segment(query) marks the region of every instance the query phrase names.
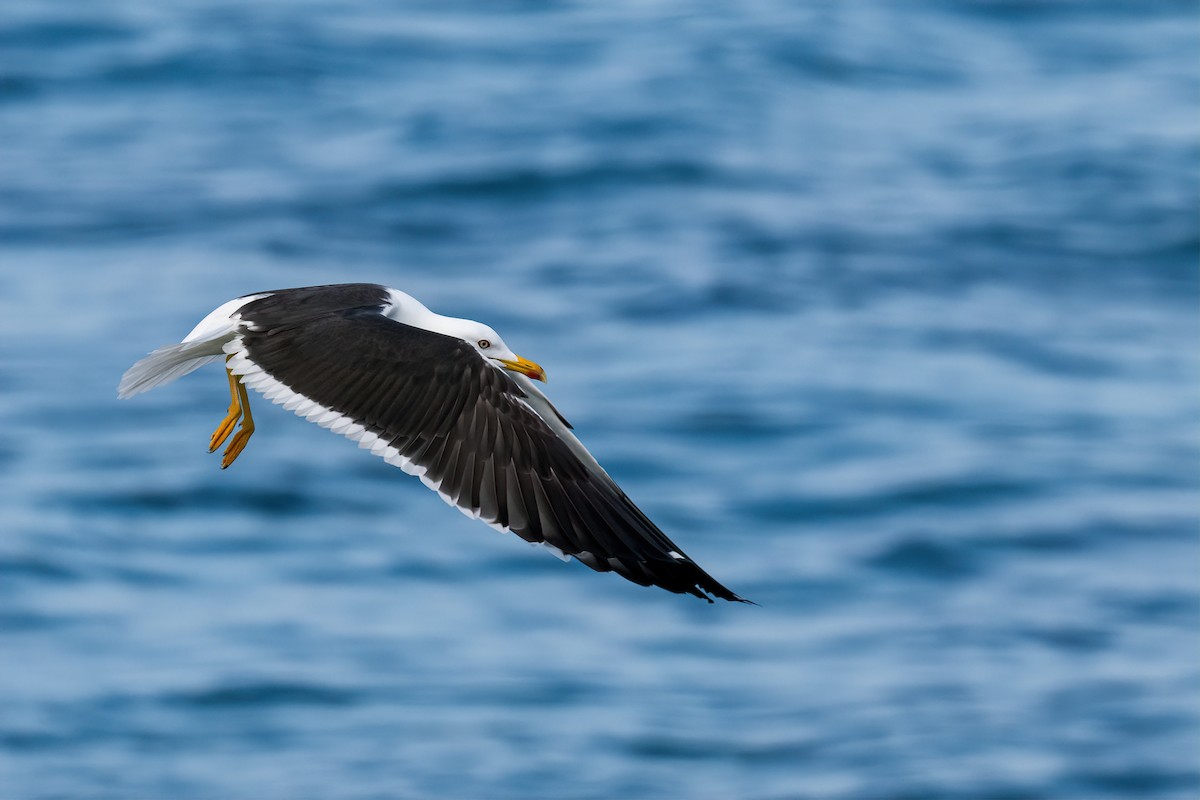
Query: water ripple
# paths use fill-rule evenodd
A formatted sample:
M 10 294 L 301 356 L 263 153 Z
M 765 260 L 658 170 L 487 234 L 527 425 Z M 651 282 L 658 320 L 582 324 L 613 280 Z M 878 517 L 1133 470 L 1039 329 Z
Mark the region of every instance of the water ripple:
M 177 693 L 164 698 L 164 702 L 173 705 L 218 709 L 251 709 L 282 706 L 343 706 L 360 702 L 360 693 L 342 688 L 304 683 L 268 681 L 262 682 L 221 685 L 199 690 Z

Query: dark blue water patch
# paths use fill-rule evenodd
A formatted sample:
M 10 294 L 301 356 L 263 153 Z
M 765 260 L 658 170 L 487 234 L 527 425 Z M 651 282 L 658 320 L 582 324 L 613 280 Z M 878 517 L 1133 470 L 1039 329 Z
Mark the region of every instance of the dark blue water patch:
M 1165 766 L 1157 768 L 1133 765 L 1127 766 L 1110 765 L 1106 766 L 1099 765 L 1069 772 L 1062 779 L 1065 786 L 1074 787 L 1086 792 L 1102 792 L 1107 796 L 1124 797 L 1145 797 L 1167 792 L 1184 792 L 1191 796 L 1200 789 L 1200 770 Z
M 149 589 L 156 588 L 176 588 L 194 584 L 193 578 L 180 571 L 170 570 L 159 570 L 126 565 L 104 567 L 93 570 L 94 576 L 98 579 L 109 579 L 125 585 Z
M 470 686 L 455 686 L 448 690 L 458 702 L 467 702 L 476 707 L 557 708 L 579 704 L 591 704 L 602 700 L 606 693 L 598 681 L 578 680 L 566 678 L 553 674 L 531 674 L 518 681 L 496 682 L 492 681 Z
M 980 439 L 998 441 L 1016 441 L 1023 437 L 1059 434 L 1070 437 L 1099 439 L 1113 433 L 1115 421 L 1111 416 L 1074 411 L 1056 415 L 1042 415 L 1035 419 L 1025 417 L 976 419 L 966 423 L 967 428 Z
M 964 477 L 956 479 L 915 483 L 890 490 L 850 497 L 808 496 L 791 494 L 743 502 L 736 507 L 738 511 L 765 522 L 808 522 L 847 519 L 869 518 L 898 511 L 976 508 L 1038 497 L 1050 492 L 1049 488 L 1035 482 L 1012 480 L 988 476 Z
M 892 417 L 905 417 L 917 420 L 943 420 L 956 414 L 958 410 L 953 400 L 941 394 L 889 391 L 863 386 L 850 389 L 813 386 L 805 388 L 802 395 L 806 406 L 815 412 L 807 415 L 809 419 L 817 420 L 827 431 L 830 425 L 847 425 L 840 417 L 850 415 L 866 418 L 881 415 Z M 816 409 L 837 409 L 840 413 L 836 415 L 816 413 Z
M 732 759 L 753 768 L 760 768 L 768 766 L 794 766 L 817 758 L 826 747 L 819 738 L 798 736 L 790 740 L 759 742 L 746 742 L 728 743 Z
M 714 648 L 712 640 L 707 637 L 697 638 L 692 632 L 690 635 L 657 639 L 640 644 L 639 649 L 647 653 L 670 659 L 691 657 L 728 665 L 744 664 L 778 651 L 781 642 L 764 643 L 757 645 L 743 645 L 719 651 Z M 745 619 L 749 623 L 762 612 L 753 607 L 737 607 L 733 612 L 734 626 L 739 624 L 736 620 Z M 698 621 L 713 617 L 709 609 L 700 606 L 699 613 L 684 612 Z M 759 598 L 756 594 L 753 601 L 761 608 L 770 608 L 772 603 L 759 604 Z M 738 586 L 739 593 L 745 594 L 744 587 Z M 781 604 L 776 603 L 774 607 L 779 608 Z
M 1065 2 L 1047 3 L 1036 0 L 977 0 L 968 4 L 950 0 L 939 0 L 928 5 L 952 16 L 960 16 L 1006 24 L 1021 32 L 1041 30 L 1035 26 L 1042 21 L 1132 20 L 1138 22 L 1156 18 L 1171 18 L 1194 13 L 1195 7 L 1191 0 L 1162 0 L 1147 4 L 1132 4 L 1119 0 L 1096 0 L 1092 2 Z
M 735 588 L 738 593 L 766 609 L 798 608 L 804 609 L 804 613 L 835 613 L 863 594 L 864 586 L 851 580 L 826 578 L 820 576 L 787 574 L 783 569 L 773 569 L 768 576 L 743 580 L 718 574 L 727 584 L 736 584 Z M 713 573 L 720 573 L 720 565 L 703 565 Z
M 701 437 L 709 441 L 755 442 L 764 441 L 773 441 L 825 430 L 819 422 L 796 419 L 784 420 L 767 413 L 748 413 L 724 409 L 709 409 L 686 413 L 660 427 L 663 432 L 683 437 Z M 727 403 L 727 407 L 736 407 L 737 403 Z
M 983 569 L 984 564 L 978 555 L 957 542 L 931 538 L 917 535 L 908 537 L 890 544 L 881 551 L 869 556 L 864 562 L 872 567 L 890 573 L 907 575 L 924 579 L 949 581 L 973 577 Z
M 656 761 L 667 761 L 722 760 L 729 758 L 730 743 L 724 739 L 704 739 L 687 737 L 647 736 L 620 741 L 615 744 L 628 755 L 635 758 Z
M 1200 252 L 1200 236 L 1193 228 L 1181 226 L 1180 230 L 1165 234 L 1147 245 L 1140 255 L 1146 262 L 1154 262 L 1158 268 L 1146 273 L 1148 282 L 1153 281 L 1153 285 L 1162 285 L 1176 290 L 1179 296 L 1175 299 L 1185 302 L 1194 292 L 1198 275 L 1194 267 L 1195 255 Z
M 1083 200 L 1090 194 L 1105 192 L 1149 191 L 1162 185 L 1155 178 L 1154 170 L 1148 169 L 1144 160 L 1148 153 L 1136 150 L 1121 152 L 1090 152 L 1075 148 L 1050 150 L 1022 151 L 1003 163 L 1004 171 L 1025 180 L 1033 180 L 1051 173 L 1070 184 L 1073 195 Z M 1105 197 L 1091 197 L 1090 202 L 1105 202 Z
M 443 30 L 441 35 L 415 35 L 405 30 L 376 30 L 364 28 L 351 32 L 336 24 L 326 24 L 316 12 L 307 17 L 274 13 L 269 9 L 224 7 L 219 11 L 201 9 L 190 23 L 208 33 L 203 41 L 182 43 L 168 54 L 136 61 L 126 56 L 124 63 L 102 75 L 112 88 L 176 86 L 240 95 L 270 87 L 283 90 L 309 88 L 315 79 L 335 76 L 344 80 L 384 76 L 394 81 L 419 80 L 431 69 L 448 69 L 467 59 L 480 66 L 511 67 L 552 63 L 563 70 L 587 64 L 600 52 L 600 45 L 590 36 L 551 37 L 525 36 L 518 50 L 503 38 L 460 37 Z
M 989 778 L 980 778 L 967 785 L 960 781 L 958 785 L 947 788 L 930 781 L 916 780 L 914 788 L 892 791 L 873 792 L 870 796 L 882 800 L 1051 800 L 1038 786 L 1022 785 L 1019 781 Z M 1054 800 L 1063 800 L 1055 796 Z
M 8 73 L 10 74 L 0 75 L 0 105 L 7 103 L 20 103 L 27 102 L 38 94 L 43 83 L 32 76 Z
M 1145 520 L 1137 524 L 1126 524 L 1102 520 L 1091 520 L 1078 524 L 1059 527 L 1051 526 L 1027 526 L 1017 531 L 973 531 L 967 539 L 973 548 L 988 551 L 1001 551 L 1006 550 L 1069 554 L 1074 551 L 1140 542 L 1196 542 L 1197 520 L 1191 517 L 1165 516 L 1156 520 Z
M 1127 623 L 1140 624 L 1173 625 L 1190 632 L 1195 630 L 1200 620 L 1200 592 L 1163 591 L 1134 594 L 1115 592 L 1106 595 L 1102 600 L 1102 605 Z
M 12 634 L 20 633 L 37 634 L 80 627 L 94 620 L 82 616 L 57 613 L 46 613 L 32 610 L 7 608 L 0 611 L 0 632 Z
M 340 239 L 361 239 L 363 228 L 369 227 L 394 246 L 402 243 L 411 246 L 437 246 L 453 240 L 461 247 L 477 239 L 478 231 L 464 220 L 441 209 L 410 207 L 402 211 L 390 206 L 380 208 L 330 207 L 322 211 L 315 210 L 317 204 L 306 203 L 291 217 L 277 217 L 289 230 L 288 236 L 270 232 L 272 228 L 259 225 L 254 245 L 270 254 L 288 260 L 307 261 L 316 256 L 340 258 L 339 248 L 348 244 L 361 245 L 361 241 L 339 243 Z M 347 281 L 354 277 L 353 270 L 347 270 Z M 269 234 L 265 237 L 261 236 L 264 229 Z
M 729 312 L 751 312 L 756 314 L 777 313 L 793 313 L 801 306 L 803 286 L 799 282 L 786 280 L 773 270 L 767 270 L 765 275 L 724 276 L 705 286 L 695 300 L 697 307 Z
M 1102 718 L 1110 721 L 1121 718 L 1130 709 L 1140 708 L 1145 702 L 1149 693 L 1146 687 L 1131 679 L 1106 678 L 1102 679 L 1093 678 L 1089 681 L 1055 688 L 1044 700 L 1045 709 L 1054 716 L 1062 719 L 1083 718 Z
M 1046 339 L 1033 340 L 1030 336 L 990 331 L 976 331 L 970 332 L 941 330 L 924 333 L 922 345 L 929 350 L 962 350 L 985 353 L 1042 373 L 1059 377 L 1094 378 L 1111 376 L 1119 372 L 1122 365 L 1111 359 L 1102 359 L 1092 354 L 1056 347 Z
M 1140 703 L 1133 703 L 1119 710 L 1106 709 L 1090 721 L 1094 730 L 1104 729 L 1113 734 L 1141 738 L 1149 738 L 1180 734 L 1197 733 L 1187 712 L 1176 700 L 1169 700 L 1164 703 L 1161 699 L 1153 705 L 1145 700 Z M 1171 687 L 1179 692 L 1178 697 L 1194 694 L 1196 682 L 1192 681 L 1187 685 Z
M 57 752 L 68 748 L 77 743 L 80 735 L 76 733 L 64 733 L 60 731 L 44 731 L 12 729 L 0 730 L 0 751 L 9 751 L 19 753 L 36 753 L 42 751 Z
M 732 188 L 756 180 L 723 170 L 703 160 L 660 159 L 640 162 L 611 160 L 554 168 L 538 166 L 513 166 L 488 172 L 444 176 L 431 179 L 384 183 L 376 187 L 370 194 L 349 203 L 354 207 L 388 207 L 399 201 L 419 200 L 423 202 L 522 201 L 550 200 L 562 195 L 644 186 L 660 189 L 664 187 L 721 186 Z
M 426 269 L 443 260 L 447 269 L 463 271 L 463 249 L 484 244 L 485 237 L 469 210 L 449 204 L 429 203 L 417 199 L 382 201 L 372 197 L 344 197 L 342 192 L 330 191 L 300 198 L 279 209 L 251 210 L 260 221 L 251 225 L 239 224 L 235 227 L 246 230 L 246 238 L 257 247 L 263 247 L 263 232 L 268 233 L 272 247 L 282 246 L 289 255 L 328 260 L 362 260 L 370 258 L 395 259 L 397 246 L 420 248 L 420 259 L 411 254 L 406 260 L 419 261 Z M 361 277 L 349 266 L 344 279 L 352 281 Z M 271 231 L 279 228 L 289 231 L 286 240 Z M 445 242 L 454 242 L 456 250 L 451 253 L 445 252 Z M 380 248 L 378 241 L 389 242 Z M 234 229 L 233 224 L 222 229 Z
M 403 583 L 408 584 L 415 582 L 440 585 L 468 581 L 476 570 L 457 562 L 446 562 L 414 557 L 381 564 L 341 564 L 324 562 L 287 569 L 282 573 L 288 578 L 304 584 L 335 586 Z M 464 546 L 470 543 L 459 543 Z
M 135 200 L 123 202 L 118 198 L 108 198 L 91 203 L 85 200 L 75 208 L 64 212 L 64 203 L 58 203 L 54 211 L 41 214 L 8 215 L 0 225 L 0 235 L 14 244 L 36 245 L 58 240 L 71 245 L 98 245 L 147 239 L 156 240 L 175 235 L 194 235 L 201 231 L 223 232 L 250 225 L 265 226 L 282 217 L 280 204 L 261 201 L 249 203 L 207 203 L 201 196 L 177 194 L 150 204 Z
M 232 683 L 196 690 L 172 693 L 163 697 L 162 702 L 169 705 L 202 709 L 246 709 L 251 710 L 284 706 L 324 706 L 333 707 L 353 705 L 363 700 L 363 692 L 345 688 L 309 683 L 286 681 L 260 681 L 258 682 Z
M 459 561 L 444 562 L 414 557 L 395 560 L 382 566 L 379 571 L 380 575 L 389 580 L 407 582 L 412 580 L 439 583 L 462 580 L 469 577 L 470 569 L 464 569 L 465 565 Z M 489 566 L 489 570 L 498 568 L 494 563 Z M 513 547 L 520 546 L 514 541 Z
M 1112 223 L 1109 229 L 1068 229 L 1049 220 L 1038 222 L 999 220 L 957 223 L 938 235 L 953 241 L 956 262 L 947 268 L 941 288 L 928 287 L 935 292 L 981 283 L 1016 283 L 1045 292 L 1060 292 L 1068 287 L 1077 294 L 1101 295 L 1126 288 L 1144 294 L 1180 286 L 1195 287 L 1195 275 L 1187 270 L 1195 233 L 1176 224 L 1165 224 L 1158 217 L 1150 231 L 1136 239 L 1146 249 L 1128 253 L 1110 240 L 1122 240 L 1115 228 L 1145 227 L 1146 222 Z M 1143 264 L 1153 257 L 1157 268 L 1147 270 Z M 1019 267 L 1011 263 L 1014 254 L 1022 256 Z M 1160 229 L 1162 237 L 1148 235 Z
M 341 515 L 373 511 L 355 500 L 322 492 L 276 487 L 250 487 L 231 483 L 227 485 L 192 486 L 175 489 L 129 489 L 113 491 L 65 493 L 54 500 L 70 508 L 93 513 L 121 515 L 131 514 L 164 515 L 187 511 L 215 514 L 239 512 L 278 519 L 290 519 L 322 514 Z
M 1097 486 L 1114 489 L 1155 490 L 1176 490 L 1189 493 L 1196 488 L 1195 482 L 1187 472 L 1193 462 L 1194 453 L 1189 445 L 1178 446 L 1179 453 L 1163 453 L 1164 462 L 1174 461 L 1179 464 L 1179 471 L 1172 472 L 1147 466 L 1143 471 L 1135 472 L 1120 471 L 1096 476 L 1095 481 Z M 1196 527 L 1200 531 L 1200 517 Z
M 53 731 L 16 728 L 0 732 L 0 740 L 8 733 L 16 747 L 31 751 L 79 754 L 97 747 L 120 747 L 144 755 L 178 752 L 185 749 L 193 753 L 204 749 L 214 741 L 214 731 L 209 721 L 199 722 L 194 714 L 215 710 L 234 711 L 242 704 L 236 701 L 226 705 L 218 696 L 214 705 L 208 705 L 204 692 L 190 693 L 133 694 L 122 692 L 108 692 L 70 701 L 60 701 L 44 704 L 40 710 L 55 720 L 72 720 L 68 730 L 57 725 Z M 301 685 L 299 694 L 290 698 L 286 694 L 298 688 L 288 683 L 273 686 L 284 694 L 257 700 L 251 696 L 245 706 L 248 711 L 261 713 L 272 708 L 317 708 L 344 705 L 312 694 Z M 290 733 L 264 715 L 235 731 L 229 738 L 241 738 L 263 746 L 276 747 L 286 743 Z M 186 715 L 186 724 L 181 726 L 172 718 L 178 711 Z M 271 685 L 263 685 L 269 695 L 272 691 Z M 165 716 L 163 710 L 176 713 Z
M 87 465 L 89 470 L 107 472 L 113 475 L 124 475 L 145 474 L 146 470 L 156 467 L 161 464 L 161 455 L 150 448 L 129 449 L 113 447 L 110 442 L 85 442 L 79 444 L 74 454 L 76 463 Z
M 577 123 L 577 129 L 581 135 L 596 138 L 603 141 L 628 141 L 634 143 L 643 143 L 671 136 L 700 133 L 703 129 L 695 121 L 666 114 L 634 114 L 609 111 L 594 114 Z
M 1084 528 L 1069 528 L 1065 529 L 1030 530 L 1015 534 L 1007 533 L 999 533 L 992 536 L 984 535 L 977 538 L 978 546 L 1004 550 L 1027 551 L 1035 553 L 1068 553 L 1088 549 L 1097 545 L 1097 540 L 1091 536 L 1090 531 Z
M 1083 654 L 1097 652 L 1108 648 L 1114 641 L 1113 632 L 1104 629 L 1079 625 L 1066 626 L 1031 628 L 1020 631 L 1020 635 L 1032 641 L 1043 644 L 1056 650 Z
M 731 259 L 750 257 L 759 263 L 767 259 L 773 263 L 788 255 L 803 249 L 804 241 L 793 233 L 782 234 L 766 227 L 741 218 L 731 218 L 724 221 L 717 228 L 720 238 L 718 245 L 728 252 Z
M 796 294 L 798 287 L 779 284 L 769 288 L 764 281 L 748 281 L 740 284 L 730 280 L 719 280 L 705 287 L 688 289 L 676 286 L 665 292 L 658 287 L 649 287 L 645 291 L 622 298 L 613 311 L 622 319 L 666 325 L 672 325 L 684 320 L 702 318 L 715 314 L 734 312 L 746 314 L 782 314 L 795 311 L 797 307 Z
M 385 75 L 393 80 L 417 79 L 424 62 L 455 56 L 453 45 L 431 45 L 424 40 L 400 37 L 364 39 L 343 47 L 321 27 L 290 24 L 288 20 L 274 20 L 272 34 L 260 35 L 264 22 L 252 19 L 240 27 L 231 13 L 218 15 L 206 40 L 191 42 L 182 39 L 174 48 L 131 48 L 128 42 L 142 34 L 136 29 L 111 26 L 109 37 L 97 27 L 90 41 L 87 27 L 58 26 L 64 42 L 22 42 L 32 58 L 44 55 L 39 51 L 54 50 L 58 59 L 87 55 L 86 68 L 73 71 L 39 69 L 38 61 L 26 67 L 28 75 L 44 89 L 63 94 L 111 94 L 144 96 L 148 92 L 225 92 L 234 103 L 261 91 L 310 97 L 329 78 L 351 79 Z M 77 32 L 78 42 L 65 41 Z M 14 34 L 21 36 L 29 32 L 18 29 Z
M 81 579 L 81 572 L 67 566 L 60 560 L 53 560 L 47 557 L 11 555 L 9 556 L 0 556 L 0 582 L 5 582 L 24 579 L 38 582 L 57 583 L 73 582 Z
M 197 48 L 144 58 L 124 58 L 100 71 L 94 81 L 127 90 L 131 88 L 170 88 L 203 89 L 221 85 L 236 86 L 241 89 L 281 90 L 310 87 L 324 74 L 320 64 L 307 59 L 299 52 L 282 52 L 278 49 L 244 49 Z
M 794 39 L 781 42 L 767 49 L 766 54 L 772 66 L 776 65 L 784 69 L 777 74 L 793 74 L 810 87 L 825 83 L 848 88 L 870 86 L 872 92 L 882 93 L 890 89 L 919 89 L 952 88 L 966 84 L 968 80 L 960 66 L 950 61 L 906 50 L 887 51 L 878 49 L 870 53 L 856 53 L 840 45 L 836 38 L 809 36 L 802 40 Z
M 137 35 L 136 29 L 108 19 L 97 19 L 76 18 L 72 19 L 46 19 L 6 25 L 0 29 L 0 47 L 37 51 L 73 49 L 90 45 L 120 43 L 126 42 Z
M 570 574 L 572 580 L 589 579 L 594 575 L 605 580 L 611 580 L 612 575 L 595 573 L 574 559 L 564 562 L 542 546 L 525 542 L 518 537 L 505 534 L 503 542 L 506 546 L 503 551 L 486 559 L 466 558 L 457 563 L 465 575 L 475 577 L 486 577 L 492 579 L 531 581 L 557 581 Z M 488 535 L 496 533 L 487 529 L 472 533 L 478 535 Z M 534 592 L 536 584 L 530 584 L 530 590 Z M 462 543 L 469 547 L 469 540 Z
M 331 558 L 316 564 L 317 559 L 305 557 L 304 563 L 279 570 L 280 576 L 303 584 L 337 586 L 373 586 L 398 588 L 416 585 L 426 586 L 473 585 L 480 581 L 497 581 L 507 583 L 519 580 L 532 591 L 546 581 L 553 583 L 569 576 L 572 580 L 587 579 L 592 572 L 577 562 L 563 562 L 543 547 L 530 544 L 512 535 L 505 535 L 499 546 L 481 550 L 474 546 L 479 537 L 495 537 L 500 535 L 479 525 L 477 530 L 468 530 L 462 537 L 438 530 L 424 534 L 418 530 L 405 531 L 403 537 L 434 537 L 447 554 L 460 554 L 442 559 L 432 559 L 419 556 L 387 559 L 377 563 L 334 563 Z M 402 540 L 398 547 L 404 549 Z

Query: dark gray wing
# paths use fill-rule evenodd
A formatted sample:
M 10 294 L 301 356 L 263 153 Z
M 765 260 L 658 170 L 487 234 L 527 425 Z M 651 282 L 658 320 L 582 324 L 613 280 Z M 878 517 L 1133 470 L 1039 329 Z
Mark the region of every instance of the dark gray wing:
M 526 401 L 526 392 L 503 370 L 493 366 L 462 340 L 399 323 L 380 314 L 372 301 L 363 307 L 323 311 L 297 319 L 245 310 L 237 353 L 273 380 L 256 380 L 252 369 L 245 382 L 286 406 L 301 396 L 345 419 L 331 424 L 329 416 L 316 421 L 376 445 L 371 450 L 419 476 L 452 503 L 531 542 L 547 543 L 598 571 L 614 571 L 633 582 L 710 599 L 706 592 L 727 600 L 742 600 L 695 564 L 651 522 L 607 476 L 587 466 Z

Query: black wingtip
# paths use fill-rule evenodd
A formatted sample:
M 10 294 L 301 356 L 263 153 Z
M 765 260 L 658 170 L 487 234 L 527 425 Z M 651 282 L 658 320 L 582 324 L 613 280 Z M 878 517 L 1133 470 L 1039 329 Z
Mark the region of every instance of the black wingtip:
M 694 572 L 692 576 L 693 582 L 685 591 L 703 599 L 712 604 L 714 601 L 713 597 L 732 602 L 737 602 L 757 606 L 758 604 L 744 598 L 727 588 L 693 562 L 688 560 L 676 563 L 688 565 Z
M 722 585 L 720 593 L 706 587 L 701 587 L 704 591 L 709 592 L 721 599 L 731 602 L 736 602 L 755 606 L 759 606 L 759 604 L 751 600 L 742 597 L 733 592 L 726 589 Z M 703 596 L 711 605 L 714 601 L 713 598 L 705 593 Z

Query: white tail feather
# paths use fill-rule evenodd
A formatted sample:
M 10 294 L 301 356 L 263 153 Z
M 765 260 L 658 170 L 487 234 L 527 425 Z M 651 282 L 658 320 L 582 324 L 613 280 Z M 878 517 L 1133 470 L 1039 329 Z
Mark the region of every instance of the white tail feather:
M 118 397 L 124 399 L 170 382 L 224 355 L 223 346 L 234 338 L 241 318 L 237 311 L 245 305 L 270 293 L 249 295 L 226 302 L 210 313 L 179 343 L 161 347 L 136 363 L 124 373 L 118 388 Z
M 222 356 L 221 341 L 208 341 L 180 343 L 161 347 L 136 363 L 125 372 L 118 387 L 118 396 L 124 399 L 172 381 Z

